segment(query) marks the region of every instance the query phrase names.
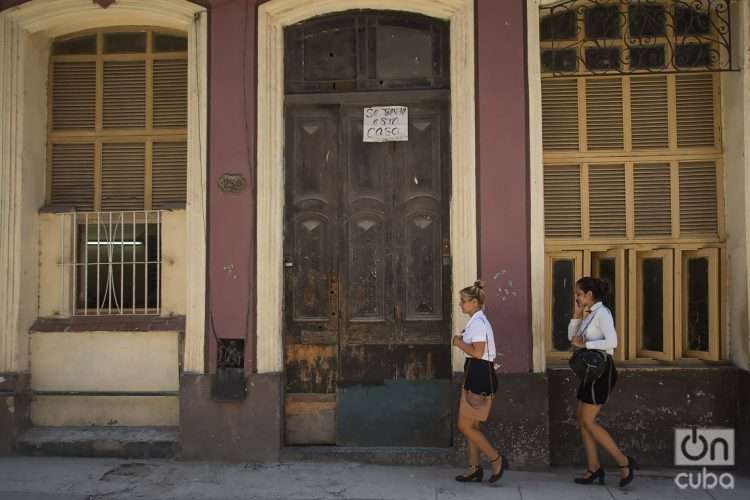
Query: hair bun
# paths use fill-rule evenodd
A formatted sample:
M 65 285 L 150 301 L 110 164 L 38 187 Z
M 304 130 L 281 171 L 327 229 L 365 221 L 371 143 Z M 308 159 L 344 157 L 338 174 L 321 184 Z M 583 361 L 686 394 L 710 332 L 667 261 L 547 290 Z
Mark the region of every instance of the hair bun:
M 474 282 L 474 286 L 480 289 L 484 289 L 484 282 L 480 280 L 478 280 Z

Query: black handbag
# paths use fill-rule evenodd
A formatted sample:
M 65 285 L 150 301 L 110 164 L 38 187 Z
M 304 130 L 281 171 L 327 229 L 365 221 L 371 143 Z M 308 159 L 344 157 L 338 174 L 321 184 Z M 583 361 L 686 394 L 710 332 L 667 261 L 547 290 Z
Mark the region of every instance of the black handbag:
M 585 382 L 598 380 L 604 373 L 607 367 L 608 358 L 607 354 L 599 350 L 593 349 L 580 348 L 573 353 L 569 361 L 569 365 L 578 378 Z
M 600 350 L 583 348 L 579 348 L 573 352 L 569 360 L 569 365 L 578 378 L 585 382 L 598 380 L 603 375 L 607 368 L 608 356 L 606 353 Z M 585 336 L 585 331 L 593 320 L 593 314 L 584 327 L 580 334 Z

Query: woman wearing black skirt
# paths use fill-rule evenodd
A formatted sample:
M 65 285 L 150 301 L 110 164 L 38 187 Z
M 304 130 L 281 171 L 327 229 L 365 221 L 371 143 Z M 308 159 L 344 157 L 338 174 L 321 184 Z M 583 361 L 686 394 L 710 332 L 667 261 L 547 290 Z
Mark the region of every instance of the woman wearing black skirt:
M 584 277 L 577 281 L 575 292 L 575 314 L 568 327 L 568 336 L 575 347 L 607 352 L 607 366 L 602 376 L 595 380 L 582 381 L 577 392 L 578 401 L 576 414 L 586 455 L 588 469 L 582 477 L 576 478 L 575 482 L 581 484 L 604 483 L 605 474 L 600 464 L 597 449 L 597 444 L 602 446 L 613 458 L 620 467 L 620 487 L 626 486 L 633 480 L 636 464 L 633 458 L 622 453 L 608 432 L 596 420 L 597 415 L 607 400 L 617 380 L 617 373 L 612 357 L 614 350 L 617 346 L 617 336 L 611 311 L 601 302 L 608 292 L 608 284 L 602 280 L 590 277 Z
M 459 406 L 458 429 L 467 438 L 469 467 L 466 473 L 455 477 L 458 482 L 482 482 L 483 470 L 479 463 L 481 451 L 489 458 L 492 472 L 487 482 L 493 483 L 499 480 L 508 466 L 506 458 L 493 447 L 481 431 L 479 423 L 488 419 L 497 386 L 497 378 L 494 369 L 494 361 L 496 353 L 493 330 L 482 309 L 485 301 L 484 285 L 480 280 L 460 291 L 460 305 L 462 312 L 470 316 L 469 320 L 461 334 L 454 336 L 452 343 L 465 354 L 465 379 Z

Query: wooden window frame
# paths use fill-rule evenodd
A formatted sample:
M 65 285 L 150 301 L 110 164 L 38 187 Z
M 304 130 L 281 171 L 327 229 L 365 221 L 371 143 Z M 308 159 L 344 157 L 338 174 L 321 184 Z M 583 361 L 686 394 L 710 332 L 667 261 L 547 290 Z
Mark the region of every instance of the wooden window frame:
M 628 343 L 629 359 L 644 358 L 656 359 L 663 361 L 674 361 L 675 357 L 674 314 L 675 295 L 674 290 L 674 251 L 670 249 L 653 249 L 655 250 L 630 251 L 629 298 L 628 318 L 629 324 L 629 336 Z M 655 351 L 642 348 L 642 312 L 645 299 L 642 293 L 643 273 L 642 264 L 644 260 L 653 258 L 662 259 L 663 265 L 662 271 L 663 277 L 662 304 L 664 304 L 663 315 L 663 351 Z
M 591 276 L 596 277 L 600 277 L 600 264 L 602 260 L 610 259 L 615 261 L 615 290 L 614 290 L 617 315 L 615 322 L 615 326 L 618 339 L 618 345 L 614 352 L 614 358 L 619 361 L 623 361 L 626 359 L 627 345 L 626 341 L 627 313 L 627 270 L 626 251 L 623 247 L 610 250 L 591 252 Z
M 708 361 L 717 361 L 721 358 L 720 345 L 721 331 L 720 312 L 722 308 L 720 289 L 720 248 L 704 248 L 695 250 L 678 250 L 680 269 L 680 274 L 674 286 L 679 295 L 679 300 L 675 302 L 680 306 L 675 315 L 676 322 L 675 333 L 675 349 L 677 357 L 696 358 Z M 688 301 L 688 272 L 687 268 L 688 262 L 691 258 L 706 258 L 708 262 L 708 286 L 709 318 L 708 322 L 709 330 L 709 351 L 704 351 L 689 350 L 688 345 L 687 325 Z
M 552 349 L 552 271 L 554 262 L 560 260 L 574 261 L 574 272 L 576 281 L 584 275 L 584 266 L 583 268 L 584 256 L 583 251 L 559 251 L 561 252 L 548 253 L 545 257 L 545 305 L 546 315 L 545 324 L 546 354 L 549 359 L 553 359 L 564 360 L 570 358 L 571 351 L 557 351 Z
M 149 210 L 153 209 L 152 184 L 153 142 L 188 142 L 187 124 L 185 128 L 154 128 L 154 91 L 154 62 L 160 60 L 188 60 L 188 50 L 177 52 L 155 52 L 153 45 L 154 34 L 163 34 L 187 37 L 187 33 L 176 30 L 147 26 L 121 26 L 110 28 L 81 31 L 55 39 L 54 42 L 77 38 L 92 34 L 96 35 L 96 54 L 84 55 L 50 55 L 49 64 L 47 111 L 47 153 L 46 204 L 51 205 L 52 185 L 52 147 L 57 144 L 94 144 L 94 211 L 102 211 L 102 144 L 107 143 L 143 143 L 145 151 L 144 180 L 144 206 L 131 208 L 131 210 Z M 73 130 L 57 131 L 53 129 L 53 106 L 54 70 L 55 62 L 96 62 L 96 109 L 94 130 Z M 145 128 L 127 128 L 107 129 L 103 127 L 103 94 L 104 64 L 108 61 L 145 61 L 146 71 L 145 95 L 146 103 Z M 141 53 L 104 53 L 104 36 L 108 33 L 144 32 L 146 36 L 146 51 Z
M 619 318 L 616 325 L 619 349 L 615 350 L 615 358 L 621 361 L 641 362 L 648 358 L 669 361 L 692 357 L 708 360 L 718 360 L 727 358 L 727 342 L 723 339 L 726 302 L 726 217 L 722 131 L 721 72 L 712 73 L 713 121 L 714 144 L 710 146 L 678 146 L 677 80 L 679 75 L 697 75 L 705 72 L 685 68 L 676 73 L 670 65 L 662 70 L 635 70 L 626 74 L 618 71 L 597 71 L 594 76 L 579 63 L 577 71 L 555 76 L 555 80 L 575 80 L 577 89 L 578 127 L 578 150 L 543 150 L 543 164 L 545 168 L 561 165 L 571 166 L 578 165 L 581 179 L 581 238 L 545 236 L 545 271 L 546 351 L 548 360 L 567 357 L 551 350 L 551 292 L 550 257 L 581 253 L 583 275 L 597 275 L 597 258 L 604 255 L 617 255 L 617 271 L 625 274 L 618 280 L 616 293 Z M 716 251 L 716 272 L 710 277 L 716 305 L 712 307 L 718 322 L 717 330 L 711 330 L 710 354 L 689 352 L 685 349 L 682 314 L 685 292 L 683 282 L 683 255 L 705 250 Z M 638 258 L 659 252 L 671 253 L 671 271 L 664 269 L 665 288 L 669 284 L 669 297 L 664 298 L 664 315 L 671 315 L 672 327 L 665 329 L 665 352 L 655 353 L 640 348 L 638 316 L 642 306 L 639 302 L 640 265 Z M 681 234 L 680 217 L 680 165 L 692 162 L 713 163 L 716 168 L 717 234 Z M 623 123 L 623 148 L 618 150 L 589 150 L 586 84 L 590 78 L 619 77 L 622 81 Z M 671 234 L 635 236 L 635 205 L 634 172 L 637 164 L 669 164 L 671 207 Z M 626 236 L 591 236 L 589 170 L 598 166 L 624 164 L 625 176 Z M 633 149 L 633 98 L 632 78 L 662 76 L 666 78 L 667 106 L 666 111 L 667 137 L 666 147 Z M 577 56 L 594 42 L 584 40 L 583 13 L 577 12 L 577 38 L 566 43 L 575 48 Z M 540 41 L 541 51 L 553 47 L 553 42 Z M 605 46 L 614 47 L 623 40 L 606 40 Z M 671 60 L 670 45 L 665 43 L 667 64 Z M 673 28 L 668 22 L 666 37 L 674 37 Z M 628 9 L 625 2 L 610 0 L 622 9 Z M 673 8 L 673 0 L 664 0 L 665 8 Z M 552 73 L 542 73 L 542 79 L 551 79 Z

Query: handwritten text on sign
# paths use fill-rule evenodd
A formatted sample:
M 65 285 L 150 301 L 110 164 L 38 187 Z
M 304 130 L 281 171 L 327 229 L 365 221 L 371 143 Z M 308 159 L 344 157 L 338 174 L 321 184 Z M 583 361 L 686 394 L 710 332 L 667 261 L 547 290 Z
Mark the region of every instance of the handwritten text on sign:
M 363 125 L 363 142 L 371 142 L 408 141 L 408 107 L 404 106 L 379 106 L 377 107 L 368 107 L 364 108 Z

